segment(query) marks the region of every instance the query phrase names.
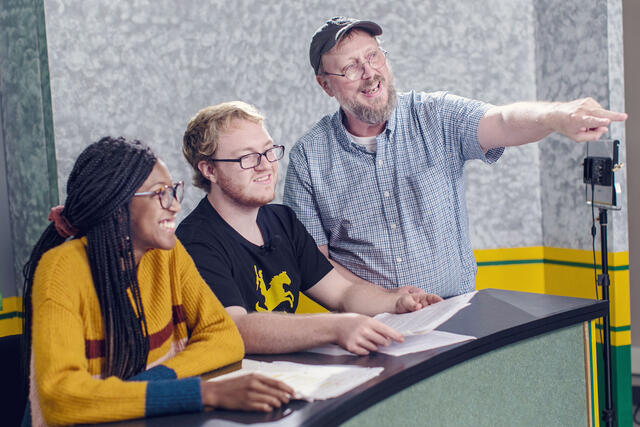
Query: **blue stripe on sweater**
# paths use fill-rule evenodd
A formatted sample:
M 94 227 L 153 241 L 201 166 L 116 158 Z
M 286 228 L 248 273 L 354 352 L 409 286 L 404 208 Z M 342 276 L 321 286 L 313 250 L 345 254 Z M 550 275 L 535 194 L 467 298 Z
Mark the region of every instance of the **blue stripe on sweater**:
M 201 394 L 201 380 L 195 377 L 177 380 L 161 380 L 151 381 L 147 383 L 146 398 L 146 416 L 151 416 L 171 413 L 192 412 L 201 411 L 203 408 Z

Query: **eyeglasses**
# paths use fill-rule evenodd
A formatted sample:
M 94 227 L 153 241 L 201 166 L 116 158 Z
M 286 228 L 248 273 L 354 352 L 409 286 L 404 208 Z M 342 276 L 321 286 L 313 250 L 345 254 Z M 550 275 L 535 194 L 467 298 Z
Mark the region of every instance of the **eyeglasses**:
M 263 155 L 271 163 L 275 162 L 283 158 L 285 149 L 284 145 L 274 145 L 273 147 L 266 150 L 262 153 L 252 153 L 244 155 L 236 159 L 222 159 L 210 158 L 211 161 L 226 162 L 239 162 L 242 169 L 249 169 L 257 167 L 260 163 Z
M 173 203 L 175 198 L 178 202 L 182 202 L 184 195 L 184 184 L 183 180 L 178 182 L 172 184 L 174 185 L 164 185 L 161 189 L 153 191 L 135 193 L 133 196 L 138 196 L 157 195 L 161 206 L 164 209 L 169 209 Z
M 365 72 L 364 65 L 369 64 L 372 68 L 377 70 L 384 66 L 386 62 L 386 56 L 388 52 L 381 48 L 379 48 L 368 55 L 364 63 L 359 63 L 355 62 L 350 64 L 343 68 L 341 74 L 335 73 L 323 72 L 323 74 L 344 77 L 351 81 L 355 81 L 361 79 Z

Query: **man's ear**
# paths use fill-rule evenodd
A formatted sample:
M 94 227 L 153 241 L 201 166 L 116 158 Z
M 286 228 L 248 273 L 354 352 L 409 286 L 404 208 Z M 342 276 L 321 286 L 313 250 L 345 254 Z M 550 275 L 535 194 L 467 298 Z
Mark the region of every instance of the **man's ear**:
M 316 81 L 329 96 L 332 97 L 334 96 L 333 90 L 331 88 L 325 76 L 316 75 Z
M 217 183 L 217 172 L 210 161 L 202 160 L 198 162 L 198 169 L 202 175 L 212 183 Z

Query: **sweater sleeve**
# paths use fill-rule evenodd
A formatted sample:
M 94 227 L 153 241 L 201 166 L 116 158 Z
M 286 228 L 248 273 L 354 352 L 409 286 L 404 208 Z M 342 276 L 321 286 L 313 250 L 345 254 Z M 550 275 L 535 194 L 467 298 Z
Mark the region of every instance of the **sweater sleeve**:
M 242 339 L 236 326 L 219 301 L 204 281 L 198 272 L 193 261 L 180 242 L 178 241 L 175 248 L 175 260 L 179 275 L 185 319 L 189 333 L 189 338 L 186 348 L 174 357 L 162 364 L 176 372 L 178 378 L 201 374 L 240 361 L 244 355 L 244 347 Z
M 61 304 L 51 299 L 40 300 L 40 292 L 34 292 L 33 352 L 35 381 L 39 406 L 43 417 L 48 424 L 64 424 L 114 421 L 169 413 L 201 410 L 200 381 L 197 377 L 184 380 L 167 380 L 148 382 L 124 381 L 115 377 L 103 379 L 93 377 L 88 370 L 88 364 L 85 354 L 85 342 L 83 334 L 83 322 L 79 315 Z

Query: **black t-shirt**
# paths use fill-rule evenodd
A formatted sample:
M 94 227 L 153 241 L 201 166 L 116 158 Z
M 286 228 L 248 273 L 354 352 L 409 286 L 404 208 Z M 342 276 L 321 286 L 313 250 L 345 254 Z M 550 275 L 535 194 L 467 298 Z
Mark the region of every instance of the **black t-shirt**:
M 299 298 L 299 292 L 308 290 L 332 270 L 332 266 L 318 249 L 315 242 L 288 206 L 272 204 L 260 207 L 257 217 L 257 222 L 265 242 L 264 246 L 258 246 L 245 239 L 220 217 L 205 196 L 196 208 L 184 219 L 176 230 L 176 234 L 193 259 L 200 273 L 224 306 L 242 306 L 248 311 L 278 311 L 295 312 Z

